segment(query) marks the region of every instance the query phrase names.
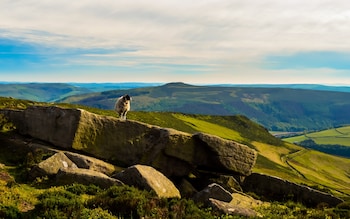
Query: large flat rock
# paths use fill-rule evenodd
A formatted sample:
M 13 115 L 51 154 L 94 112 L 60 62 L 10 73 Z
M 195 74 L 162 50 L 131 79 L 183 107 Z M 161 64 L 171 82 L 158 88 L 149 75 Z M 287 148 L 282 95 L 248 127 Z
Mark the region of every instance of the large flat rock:
M 161 173 L 152 167 L 143 165 L 134 165 L 121 172 L 118 173 L 113 176 L 121 181 L 126 184 L 150 191 L 154 191 L 159 197 L 170 198 L 181 198 L 180 193 L 173 183 Z
M 314 207 L 321 203 L 326 203 L 330 206 L 335 206 L 344 201 L 330 194 L 320 191 L 311 188 L 306 186 L 297 184 L 274 176 L 265 175 L 265 174 L 254 173 L 244 179 L 243 189 L 247 192 L 250 191 L 263 196 L 272 200 L 277 200 L 282 201 L 286 200 L 291 199 L 295 201 L 300 202 L 308 206 Z
M 109 177 L 103 173 L 92 170 L 87 169 L 75 168 L 61 168 L 58 172 L 56 176 L 56 183 L 62 185 L 67 185 L 75 183 L 83 184 L 88 185 L 92 184 L 97 185 L 103 188 L 107 188 L 114 185 L 122 185 L 124 184 L 120 181 L 116 179 Z
M 128 120 L 124 121 L 110 116 L 102 116 L 79 109 L 69 109 L 52 106 L 32 106 L 22 111 L 0 110 L 0 112 L 11 120 L 21 134 L 30 136 L 52 144 L 60 148 L 76 150 L 112 163 L 118 166 L 127 167 L 138 164 L 149 165 L 159 170 L 168 177 L 179 177 L 186 176 L 197 168 L 212 171 L 230 173 L 246 176 L 250 174 L 257 157 L 256 151 L 244 145 L 215 136 L 202 133 L 193 135 L 169 128 L 164 128 L 136 121 Z

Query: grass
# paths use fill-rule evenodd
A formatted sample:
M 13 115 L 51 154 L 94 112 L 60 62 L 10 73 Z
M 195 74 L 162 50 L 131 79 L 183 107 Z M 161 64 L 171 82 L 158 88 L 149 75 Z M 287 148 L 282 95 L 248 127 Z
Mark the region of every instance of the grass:
M 343 126 L 345 127 L 335 128 L 329 129 L 321 131 L 309 133 L 301 135 L 283 139 L 284 140 L 291 143 L 296 142 L 300 142 L 308 139 L 312 139 L 316 144 L 329 145 L 335 145 L 350 146 L 350 126 Z
M 232 129 L 227 128 L 213 123 L 201 120 L 187 115 L 180 114 L 176 114 L 173 116 L 178 119 L 185 122 L 188 125 L 194 129 L 199 132 L 203 132 L 217 135 L 218 136 L 227 139 L 234 140 L 240 142 L 244 142 L 245 140 L 240 134 L 240 133 Z
M 350 159 L 346 159 L 322 153 L 317 151 L 311 150 L 305 150 L 304 153 L 300 153 L 298 156 L 292 157 L 289 161 L 293 166 L 295 168 L 304 175 L 307 181 L 311 182 L 316 185 L 321 185 L 341 193 L 350 195 L 350 182 L 349 178 L 350 174 Z
M 34 188 L 26 184 L 17 184 L 11 185 L 7 183 L 4 181 L 0 180 L 0 203 L 6 203 L 6 205 L 11 206 L 17 207 L 20 211 L 24 212 L 30 210 L 32 210 L 37 202 L 36 195 L 40 194 L 40 190 Z

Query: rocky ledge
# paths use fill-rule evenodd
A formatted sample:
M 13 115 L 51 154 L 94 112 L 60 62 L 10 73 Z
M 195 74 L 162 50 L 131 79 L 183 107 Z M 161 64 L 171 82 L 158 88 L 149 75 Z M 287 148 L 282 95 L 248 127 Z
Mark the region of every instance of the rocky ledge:
M 126 167 L 137 164 L 149 165 L 159 170 L 168 177 L 181 177 L 186 176 L 198 168 L 200 169 L 246 176 L 250 174 L 257 158 L 257 152 L 245 145 L 203 133 L 193 135 L 168 128 L 164 128 L 130 120 L 122 121 L 117 118 L 97 115 L 80 109 L 67 109 L 55 107 L 32 106 L 22 111 L 4 110 L 0 111 L 13 122 L 20 134 L 29 136 L 52 144 L 56 147 L 67 150 L 72 149 L 86 153 L 98 158 L 106 160 L 119 166 Z

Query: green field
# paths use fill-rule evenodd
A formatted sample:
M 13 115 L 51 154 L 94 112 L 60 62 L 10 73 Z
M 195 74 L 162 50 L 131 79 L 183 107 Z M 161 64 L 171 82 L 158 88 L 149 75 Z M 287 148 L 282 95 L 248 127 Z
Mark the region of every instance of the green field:
M 319 131 L 319 132 L 306 133 L 302 135 L 283 139 L 283 140 L 291 143 L 295 142 L 299 142 L 310 139 L 314 141 L 315 143 L 325 145 L 337 145 L 350 146 L 350 126 L 344 126 L 344 127 L 328 129 L 328 130 Z

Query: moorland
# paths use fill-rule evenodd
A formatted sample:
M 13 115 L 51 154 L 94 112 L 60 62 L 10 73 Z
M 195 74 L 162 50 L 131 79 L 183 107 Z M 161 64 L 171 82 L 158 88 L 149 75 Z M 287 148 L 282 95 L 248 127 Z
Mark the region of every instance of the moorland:
M 324 129 L 328 127 L 337 127 L 335 133 L 347 133 L 347 129 L 338 126 L 350 123 L 348 113 L 350 93 L 334 91 L 323 91 L 283 88 L 245 88 L 193 86 L 180 83 L 173 83 L 160 86 L 153 86 L 123 90 L 116 90 L 102 91 L 75 95 L 73 87 L 65 91 L 73 92 L 73 96 L 64 94 L 63 99 L 55 97 L 49 101 L 22 100 L 11 98 L 0 98 L 0 108 L 23 109 L 31 105 L 54 105 L 71 108 L 81 108 L 93 113 L 115 117 L 117 116 L 113 110 L 113 100 L 128 91 L 133 97 L 133 109 L 128 115 L 128 119 L 159 126 L 172 128 L 189 133 L 204 132 L 247 145 L 258 151 L 258 158 L 252 172 L 276 176 L 289 181 L 309 186 L 334 195 L 348 201 L 350 200 L 349 182 L 350 160 L 346 158 L 313 150 L 293 143 L 296 139 L 281 140 L 270 134 L 268 130 L 289 130 Z M 45 179 L 33 182 L 27 182 L 20 177 L 25 165 L 8 160 L 8 156 L 0 156 L 0 163 L 6 164 L 0 168 L 2 175 L 10 174 L 14 179 L 13 184 L 2 183 L 0 188 L 4 195 L 0 201 L 2 208 L 11 206 L 14 212 L 26 210 L 23 202 L 30 206 L 40 206 L 42 200 L 40 195 L 46 192 L 66 191 L 73 188 L 69 187 L 57 187 L 53 188 L 42 186 L 41 181 L 45 183 Z M 309 209 L 299 204 L 292 204 L 287 200 L 281 203 L 271 203 L 270 207 L 259 210 L 263 215 L 270 218 L 291 217 L 308 218 L 324 218 L 330 215 L 337 217 L 350 214 L 342 208 L 328 208 L 324 206 L 317 208 Z M 91 199 L 95 197 L 83 193 L 76 196 L 69 194 L 74 199 Z M 90 213 L 106 215 L 110 213 L 100 209 L 90 210 Z M 303 136 L 318 140 L 311 132 Z M 4 125 L 1 132 L 7 134 L 6 128 Z M 233 101 L 226 104 L 226 100 Z
M 253 172 L 276 176 L 289 181 L 309 186 L 325 192 L 330 193 L 345 200 L 349 200 L 350 196 L 349 172 L 350 160 L 348 159 L 315 151 L 283 141 L 271 135 L 266 128 L 241 115 L 228 116 L 187 114 L 170 112 L 153 112 L 131 111 L 127 118 L 131 120 L 135 120 L 159 126 L 172 128 L 189 133 L 204 132 L 245 144 L 259 152 L 257 162 L 253 169 Z M 37 210 L 43 211 L 48 209 L 40 209 L 46 200 L 39 194 L 46 194 L 44 198 L 49 198 L 52 193 L 58 193 L 62 196 L 68 196 L 73 200 L 92 200 L 98 197 L 96 193 L 86 194 L 91 188 L 78 187 L 84 191 L 77 194 L 68 191 L 76 191 L 77 185 L 58 187 L 45 186 L 45 179 L 39 179 L 30 183 L 21 177 L 26 166 L 12 161 L 8 162 L 9 156 L 0 156 L 0 163 L 6 164 L 1 168 L 2 175 L 11 175 L 14 180 L 11 184 L 1 183 L 1 189 L 5 195 L 0 200 L 4 209 L 4 204 L 10 206 L 17 216 L 22 215 L 16 211 L 27 211 L 24 206 L 36 206 Z M 348 212 L 342 208 L 329 208 L 325 206 L 317 208 L 307 208 L 298 203 L 293 203 L 287 202 L 275 203 L 257 210 L 266 217 L 278 218 L 282 216 L 296 216 L 306 218 L 322 218 L 329 214 L 339 218 Z M 51 105 L 54 103 L 44 103 L 8 98 L 1 98 L 1 108 L 23 109 L 31 105 Z M 63 103 L 55 104 L 56 106 L 72 108 L 81 108 L 100 115 L 117 116 L 113 110 L 106 110 L 80 105 L 75 105 Z M 108 211 L 89 207 L 85 211 L 89 214 L 95 214 L 110 215 Z M 1 132 L 6 134 L 6 126 Z M 76 204 L 83 205 L 83 203 L 72 202 Z M 123 189 L 120 193 L 126 192 Z M 16 194 L 14 198 L 11 194 Z M 23 202 L 28 204 L 23 206 Z M 139 196 L 138 192 L 133 191 Z M 107 190 L 104 194 L 110 192 Z

